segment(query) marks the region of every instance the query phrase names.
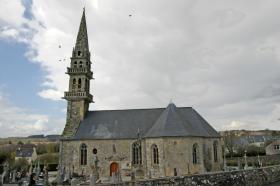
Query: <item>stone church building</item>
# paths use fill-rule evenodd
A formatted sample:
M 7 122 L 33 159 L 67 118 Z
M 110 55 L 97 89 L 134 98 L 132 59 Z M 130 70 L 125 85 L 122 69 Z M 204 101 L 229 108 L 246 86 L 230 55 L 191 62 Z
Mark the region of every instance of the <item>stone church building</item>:
M 223 164 L 222 145 L 221 137 L 200 114 L 191 107 L 177 107 L 172 102 L 165 108 L 132 109 L 122 110 L 99 110 L 89 111 L 89 104 L 93 102 L 93 97 L 90 93 L 90 81 L 93 75 L 91 68 L 91 55 L 89 49 L 85 12 L 83 12 L 75 46 L 73 49 L 70 67 L 66 69 L 69 76 L 69 90 L 65 92 L 64 97 L 67 101 L 67 116 L 66 123 L 60 143 L 60 169 L 69 174 L 89 175 L 93 173 L 96 174 L 101 182 L 109 182 L 115 179 L 124 181 L 134 179 L 144 179 L 169 176 L 177 176 L 221 170 Z

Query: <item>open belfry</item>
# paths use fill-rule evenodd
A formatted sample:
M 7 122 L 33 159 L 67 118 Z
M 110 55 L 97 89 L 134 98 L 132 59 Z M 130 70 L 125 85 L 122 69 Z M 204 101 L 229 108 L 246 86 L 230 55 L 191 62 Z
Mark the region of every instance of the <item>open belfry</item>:
M 90 93 L 90 84 L 93 74 L 91 70 L 91 57 L 89 49 L 85 10 L 83 12 L 77 38 L 76 43 L 73 49 L 70 67 L 66 69 L 69 76 L 69 90 L 65 93 L 64 97 L 67 101 L 67 114 L 66 123 L 60 143 L 60 170 L 70 175 L 88 175 L 95 174 L 98 182 L 106 182 L 134 180 L 172 176 L 179 176 L 183 175 L 208 172 L 221 170 L 223 166 L 222 143 L 221 137 L 215 129 L 197 112 L 191 107 L 176 107 L 175 103 L 171 103 L 165 108 L 130 109 L 126 110 L 99 110 L 89 111 L 89 104 L 93 102 L 93 97 Z

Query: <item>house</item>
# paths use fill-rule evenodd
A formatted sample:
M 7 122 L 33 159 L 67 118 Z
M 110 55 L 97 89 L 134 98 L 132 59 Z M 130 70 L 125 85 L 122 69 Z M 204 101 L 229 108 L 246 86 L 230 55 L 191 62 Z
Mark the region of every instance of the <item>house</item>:
M 20 147 L 16 150 L 15 161 L 19 160 L 24 158 L 25 159 L 27 160 L 29 164 L 37 159 L 37 155 L 36 148 L 34 147 L 26 147 L 22 146 L 24 147 Z
M 274 141 L 268 145 L 267 145 L 265 149 L 266 153 L 266 155 L 269 155 L 280 154 L 280 140 L 275 140 L 277 141 Z

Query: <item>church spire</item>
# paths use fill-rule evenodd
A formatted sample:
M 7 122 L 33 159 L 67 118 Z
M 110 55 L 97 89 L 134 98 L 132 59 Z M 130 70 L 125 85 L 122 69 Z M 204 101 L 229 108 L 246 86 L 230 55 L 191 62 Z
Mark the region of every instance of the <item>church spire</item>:
M 75 49 L 82 50 L 87 50 L 89 49 L 88 44 L 88 40 L 87 29 L 85 13 L 85 9 L 84 7 L 82 16 L 79 29 L 76 41 Z
M 66 125 L 64 129 L 63 136 L 66 137 L 70 137 L 74 135 L 81 121 L 85 118 L 88 111 L 89 105 L 92 101 L 93 97 L 90 93 L 90 81 L 92 78 L 93 72 L 92 74 L 91 67 L 90 54 L 88 44 L 87 28 L 86 26 L 85 9 L 82 16 L 75 46 L 72 52 L 70 67 L 68 67 L 66 72 L 69 76 L 69 87 L 68 91 L 64 93 L 64 97 L 67 101 L 68 106 L 67 107 L 67 116 Z

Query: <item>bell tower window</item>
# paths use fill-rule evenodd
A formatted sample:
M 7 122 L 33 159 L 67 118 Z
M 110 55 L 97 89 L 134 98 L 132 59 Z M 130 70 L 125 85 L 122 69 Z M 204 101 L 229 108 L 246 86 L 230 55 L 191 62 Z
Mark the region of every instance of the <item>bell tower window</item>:
M 79 78 L 78 83 L 78 88 L 81 88 L 81 78 Z
M 89 80 L 85 79 L 85 88 L 87 91 L 88 87 L 88 81 Z
M 73 79 L 72 88 L 75 89 L 76 83 L 76 79 L 75 78 Z
M 81 56 L 81 51 L 78 51 L 78 56 Z

